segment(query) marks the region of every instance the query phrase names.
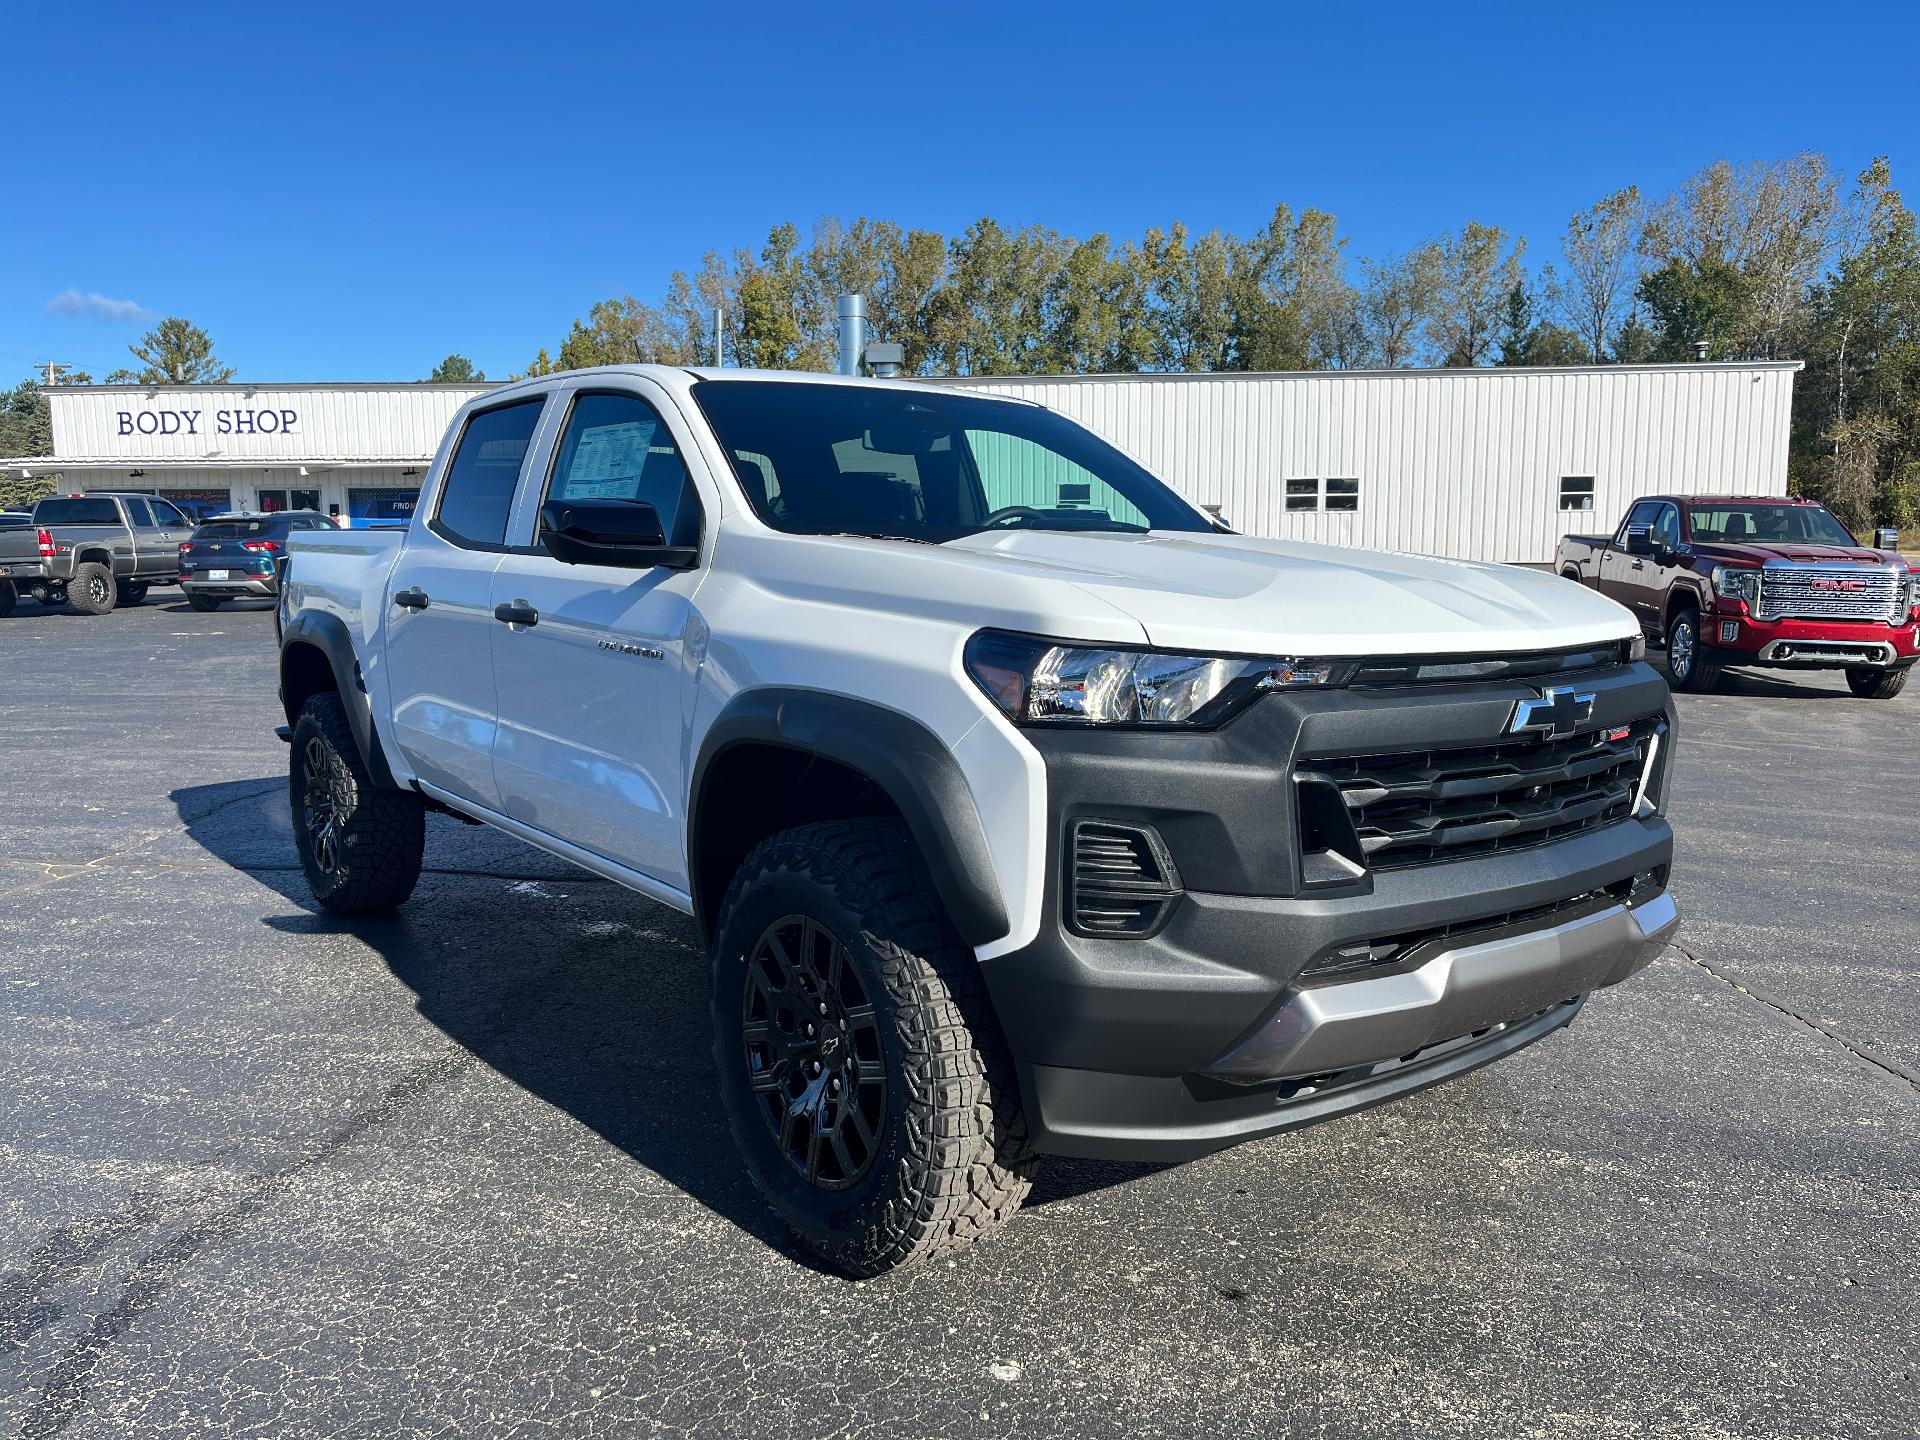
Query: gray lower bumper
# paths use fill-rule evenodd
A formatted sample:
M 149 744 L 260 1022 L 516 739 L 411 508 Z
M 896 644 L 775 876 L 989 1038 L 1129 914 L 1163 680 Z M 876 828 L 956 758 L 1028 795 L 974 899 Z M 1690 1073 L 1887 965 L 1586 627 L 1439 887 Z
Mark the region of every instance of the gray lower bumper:
M 1677 908 L 1664 891 L 1636 904 L 1616 904 L 1556 926 L 1443 950 L 1414 968 L 1388 975 L 1293 989 L 1262 1025 L 1207 1071 L 1218 1079 L 1247 1084 L 1342 1071 L 1407 1055 L 1431 1045 L 1523 1019 L 1566 999 L 1619 982 L 1641 969 L 1663 950 L 1677 925 Z

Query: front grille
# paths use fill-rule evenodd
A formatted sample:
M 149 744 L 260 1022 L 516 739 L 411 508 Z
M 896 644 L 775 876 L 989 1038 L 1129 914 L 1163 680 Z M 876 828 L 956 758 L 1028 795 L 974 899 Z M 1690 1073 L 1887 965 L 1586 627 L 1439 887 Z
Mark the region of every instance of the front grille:
M 1337 788 L 1364 864 L 1375 869 L 1391 869 L 1536 846 L 1630 817 L 1658 718 L 1649 717 L 1627 726 L 1610 726 L 1563 738 L 1517 737 L 1473 747 L 1303 760 L 1295 774 L 1299 783 Z
M 1897 612 L 1904 594 L 1904 578 L 1890 570 L 1817 565 L 1793 567 L 1768 566 L 1762 569 L 1755 615 L 1764 622 L 1784 618 L 1828 618 L 1891 623 L 1900 618 Z

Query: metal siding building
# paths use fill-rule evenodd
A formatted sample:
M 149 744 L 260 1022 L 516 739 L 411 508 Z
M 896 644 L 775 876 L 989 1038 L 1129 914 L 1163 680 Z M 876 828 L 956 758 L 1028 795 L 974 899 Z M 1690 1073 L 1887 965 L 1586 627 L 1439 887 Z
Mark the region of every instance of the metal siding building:
M 1792 379 L 1799 361 L 1646 366 L 1057 377 L 973 377 L 946 383 L 1039 401 L 1088 425 L 1197 503 L 1220 506 L 1224 519 L 1246 533 L 1479 560 L 1545 563 L 1563 532 L 1610 529 L 1632 500 L 1652 492 L 1785 494 Z M 1328 510 L 1329 481 L 1354 481 L 1355 508 Z M 1567 501 L 1591 494 L 1586 508 L 1562 509 L 1564 480 L 1592 480 Z

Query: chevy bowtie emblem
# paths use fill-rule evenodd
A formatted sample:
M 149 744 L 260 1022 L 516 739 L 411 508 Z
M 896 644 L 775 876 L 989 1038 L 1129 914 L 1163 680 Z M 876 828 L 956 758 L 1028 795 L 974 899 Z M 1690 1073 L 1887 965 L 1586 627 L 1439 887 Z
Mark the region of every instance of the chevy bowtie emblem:
M 1577 694 L 1566 688 L 1551 688 L 1543 691 L 1539 699 L 1524 699 L 1517 702 L 1507 728 L 1508 733 L 1515 734 L 1540 732 L 1556 738 L 1573 734 L 1578 725 L 1592 718 L 1596 696 L 1592 693 Z

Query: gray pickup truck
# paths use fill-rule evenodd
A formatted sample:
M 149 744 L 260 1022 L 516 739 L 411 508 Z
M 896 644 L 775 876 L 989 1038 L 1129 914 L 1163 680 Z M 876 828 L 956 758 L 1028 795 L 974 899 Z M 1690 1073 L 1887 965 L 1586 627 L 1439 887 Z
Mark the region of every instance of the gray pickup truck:
M 139 604 L 151 585 L 177 583 L 180 546 L 193 532 L 194 523 L 168 501 L 145 494 L 92 492 L 84 495 L 45 498 L 35 506 L 32 526 L 0 530 L 0 571 L 4 571 L 6 591 L 0 594 L 0 615 L 11 609 L 17 594 L 25 594 L 45 605 L 68 603 L 85 614 L 106 614 L 118 604 Z

